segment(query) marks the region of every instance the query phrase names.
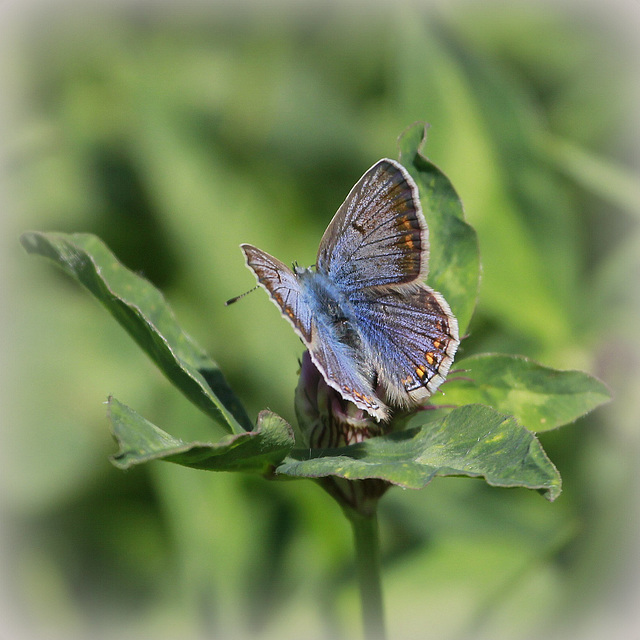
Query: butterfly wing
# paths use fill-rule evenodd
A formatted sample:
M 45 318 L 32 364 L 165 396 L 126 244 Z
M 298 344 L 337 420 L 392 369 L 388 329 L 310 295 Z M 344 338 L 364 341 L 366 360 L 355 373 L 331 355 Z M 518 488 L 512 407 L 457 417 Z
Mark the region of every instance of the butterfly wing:
M 241 248 L 245 255 L 247 265 L 253 272 L 260 286 L 264 288 L 283 315 L 291 324 L 309 351 L 313 361 L 327 383 L 344 397 L 379 420 L 387 416 L 387 408 L 375 394 L 371 383 L 372 371 L 366 371 L 366 365 L 353 345 L 340 341 L 327 318 L 317 310 L 314 315 L 313 308 L 307 300 L 304 287 L 295 273 L 279 260 L 265 252 L 249 244 L 242 244 Z
M 259 285 L 265 289 L 282 314 L 292 325 L 296 332 L 308 347 L 312 340 L 312 323 L 311 310 L 302 298 L 300 284 L 293 271 L 282 262 L 265 252 L 249 244 L 242 244 L 241 248 L 245 256 L 247 266 L 253 271 Z
M 328 385 L 337 391 L 344 398 L 352 402 L 359 408 L 367 412 L 378 420 L 384 420 L 388 414 L 388 408 L 376 394 L 371 383 L 373 370 L 366 371 L 365 364 L 361 357 L 361 353 L 337 340 L 331 334 L 323 335 L 319 330 L 317 339 L 309 350 L 312 360 L 323 376 Z
M 317 259 L 318 270 L 325 273 L 346 292 L 357 290 L 364 287 L 410 283 L 426 278 L 428 263 L 428 230 L 421 208 L 417 186 L 405 168 L 394 160 L 382 159 L 367 171 L 353 188 L 331 221 L 320 242 Z
M 407 406 L 421 402 L 433 394 L 445 379 L 455 355 L 459 342 L 457 321 L 443 297 L 422 282 L 409 289 L 405 288 L 390 288 L 364 291 L 353 300 L 353 308 L 359 320 L 364 341 L 369 345 L 368 349 L 373 366 L 378 372 L 379 380 L 385 388 L 392 404 Z

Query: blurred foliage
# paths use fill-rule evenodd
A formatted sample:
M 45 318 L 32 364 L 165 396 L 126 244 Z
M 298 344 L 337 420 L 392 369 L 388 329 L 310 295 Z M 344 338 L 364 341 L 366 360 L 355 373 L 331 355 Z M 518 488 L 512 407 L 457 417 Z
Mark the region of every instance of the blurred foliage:
M 363 11 L 354 7 L 241 5 L 236 11 L 220 8 L 43 9 L 33 16 L 11 63 L 21 86 L 8 141 L 8 181 L 14 206 L 2 244 L 11 262 L 8 291 L 11 383 L 4 408 L 5 576 L 11 600 L 5 606 L 31 637 L 352 638 L 357 628 L 349 528 L 328 497 L 309 483 L 268 483 L 255 478 L 201 473 L 157 463 L 123 474 L 110 466 L 104 400 L 110 392 L 161 426 L 181 426 L 180 438 L 211 437 L 211 423 L 178 394 L 111 319 L 62 275 L 21 254 L 16 237 L 28 228 L 91 232 L 100 235 L 127 266 L 144 274 L 165 292 L 181 323 L 216 360 L 254 418 L 265 406 L 292 420 L 300 343 L 264 295 L 253 294 L 227 309 L 223 302 L 254 285 L 237 245 L 250 242 L 289 262 L 312 263 L 322 231 L 354 182 L 378 157 L 397 157 L 396 135 L 416 119 L 431 123 L 425 154 L 450 176 L 478 233 L 484 267 L 480 303 L 460 352 L 466 357 L 482 351 L 524 354 L 554 368 L 580 368 L 599 376 L 613 388 L 617 402 L 570 427 L 540 437 L 564 477 L 564 496 L 553 505 L 523 490 L 504 491 L 465 479 L 436 480 L 426 491 L 389 492 L 381 506 L 386 596 L 391 637 L 490 638 L 583 637 L 613 596 L 623 603 L 632 553 L 640 373 L 637 330 L 640 272 L 640 193 L 633 156 L 637 148 L 638 56 L 623 28 L 583 10 L 528 4 L 455 3 L 437 8 Z

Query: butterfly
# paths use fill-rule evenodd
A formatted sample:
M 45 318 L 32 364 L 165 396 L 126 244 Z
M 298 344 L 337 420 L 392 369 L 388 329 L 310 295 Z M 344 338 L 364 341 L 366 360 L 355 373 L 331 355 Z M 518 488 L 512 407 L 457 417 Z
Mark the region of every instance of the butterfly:
M 276 258 L 250 244 L 241 244 L 248 267 L 301 339 L 328 385 L 380 422 L 389 419 L 392 407 L 407 409 L 420 403 L 433 394 L 445 379 L 459 344 L 457 321 L 444 298 L 424 283 L 428 270 L 429 247 L 427 226 L 421 207 L 417 185 L 406 169 L 394 160 L 382 159 L 366 171 L 350 192 L 328 226 L 320 242 L 315 267 L 302 268 L 294 264 L 292 269 Z

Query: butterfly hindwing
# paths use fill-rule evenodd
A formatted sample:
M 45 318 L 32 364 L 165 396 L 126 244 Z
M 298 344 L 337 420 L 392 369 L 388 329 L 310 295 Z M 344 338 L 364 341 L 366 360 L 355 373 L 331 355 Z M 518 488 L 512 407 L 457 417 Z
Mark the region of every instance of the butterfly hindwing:
M 408 406 L 426 399 L 434 393 L 445 379 L 459 344 L 457 321 L 443 297 L 422 282 L 414 287 L 397 289 L 389 288 L 365 291 L 352 302 L 362 328 L 363 340 L 368 344 L 369 356 L 392 403 Z
M 336 340 L 334 335 L 324 335 L 321 328 L 309 351 L 315 365 L 321 372 L 326 382 L 337 391 L 346 399 L 352 402 L 358 407 L 368 412 L 378 420 L 385 419 L 388 413 L 387 407 L 375 393 L 372 386 L 372 369 L 367 370 L 367 363 L 361 359 L 361 354 L 352 348 Z
M 417 187 L 406 169 L 393 160 L 383 159 L 368 170 L 353 188 L 330 223 L 320 242 L 317 259 L 318 270 L 324 272 L 347 291 L 373 286 L 405 284 L 426 277 L 428 258 L 428 231 L 421 208 Z

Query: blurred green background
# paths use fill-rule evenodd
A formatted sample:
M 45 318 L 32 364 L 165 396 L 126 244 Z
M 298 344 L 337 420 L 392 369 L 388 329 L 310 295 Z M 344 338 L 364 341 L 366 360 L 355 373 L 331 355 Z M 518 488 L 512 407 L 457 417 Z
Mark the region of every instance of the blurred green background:
M 540 438 L 564 478 L 564 493 L 554 505 L 526 490 L 498 490 L 469 479 L 438 479 L 421 492 L 391 490 L 380 507 L 389 636 L 406 639 L 628 638 L 638 597 L 637 475 L 638 469 L 640 238 L 638 8 L 635 2 L 593 3 L 457 2 L 405 5 L 255 4 L 121 4 L 118 9 L 76 4 L 42 5 L 25 13 L 4 52 L 3 176 L 9 205 L 3 219 L 2 594 L 0 629 L 10 638 L 282 638 L 337 639 L 359 637 L 359 616 L 349 527 L 333 502 L 310 482 L 272 482 L 235 474 L 208 474 L 158 462 L 123 474 L 107 462 L 113 447 L 102 402 L 111 393 L 162 428 L 180 437 L 215 439 L 222 435 L 166 381 L 89 295 L 48 264 L 22 253 L 17 236 L 28 229 L 99 233 L 124 263 L 163 289 L 184 328 L 216 359 L 253 416 L 266 406 L 292 421 L 300 342 L 261 291 L 227 308 L 223 302 L 254 285 L 237 245 L 249 241 L 290 263 L 312 264 L 322 231 L 354 182 L 381 156 L 397 157 L 396 137 L 416 119 L 430 122 L 426 155 L 449 175 L 464 202 L 467 218 L 478 230 L 484 270 L 479 305 L 461 354 L 489 351 L 520 353 L 560 369 L 580 368 L 600 377 L 614 390 L 616 402 L 577 423 Z

